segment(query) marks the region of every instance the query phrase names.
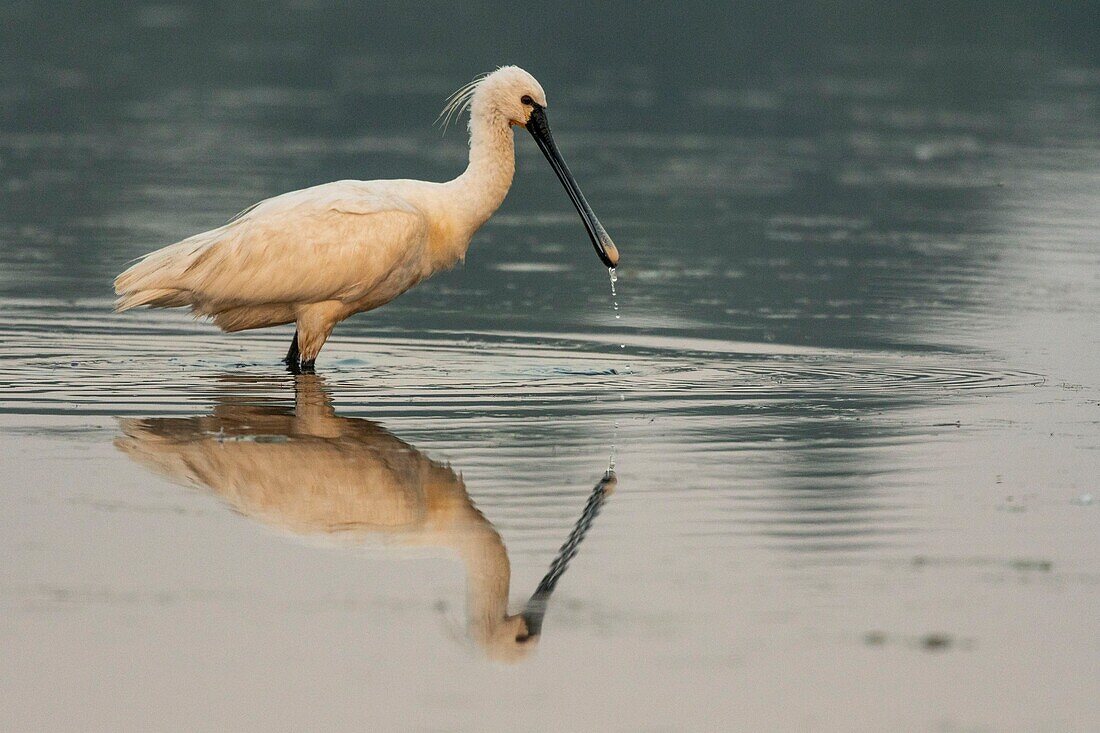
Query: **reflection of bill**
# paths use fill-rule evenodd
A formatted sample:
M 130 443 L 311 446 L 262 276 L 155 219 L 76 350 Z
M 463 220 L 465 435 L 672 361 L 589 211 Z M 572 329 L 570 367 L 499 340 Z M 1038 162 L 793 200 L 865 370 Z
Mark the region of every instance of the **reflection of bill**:
M 231 393 L 221 398 L 211 415 L 183 418 L 123 419 L 117 446 L 136 461 L 176 481 L 211 490 L 242 515 L 296 534 L 341 537 L 355 542 L 378 536 L 401 545 L 446 548 L 457 554 L 465 566 L 467 581 L 467 633 L 493 658 L 513 661 L 526 655 L 538 641 L 547 600 L 616 481 L 612 473 L 604 476 L 594 489 L 579 521 L 522 614 L 507 614 L 511 572 L 507 552 L 499 533 L 472 503 L 461 477 L 369 420 L 336 416 L 322 379 L 311 374 L 295 377 L 295 408 L 258 404 Z
M 540 636 L 542 624 L 551 594 L 573 558 L 576 554 L 580 545 L 602 507 L 607 497 L 615 488 L 617 481 L 614 472 L 609 469 L 593 489 L 581 515 L 569 536 L 530 599 L 522 615 L 526 621 L 528 633 L 532 636 Z

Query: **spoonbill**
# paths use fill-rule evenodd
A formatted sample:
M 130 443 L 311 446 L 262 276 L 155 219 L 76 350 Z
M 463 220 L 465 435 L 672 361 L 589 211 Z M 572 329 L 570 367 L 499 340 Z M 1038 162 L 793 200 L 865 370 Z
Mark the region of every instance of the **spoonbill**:
M 247 208 L 224 225 L 147 254 L 114 280 L 117 312 L 137 307 L 190 307 L 194 315 L 210 317 L 223 331 L 232 332 L 295 323 L 296 331 L 285 360 L 290 370 L 309 372 L 335 325 L 353 314 L 378 308 L 438 271 L 450 268 L 464 258 L 474 234 L 501 205 L 512 183 L 515 167 L 513 125 L 525 127 L 549 162 L 577 210 L 600 259 L 609 269 L 618 265 L 619 251 L 593 212 L 557 148 L 547 120 L 545 91 L 533 76 L 517 66 L 507 66 L 480 77 L 454 92 L 443 114 L 470 112 L 469 164 L 463 174 L 445 183 L 410 180 L 341 180 L 279 195 Z
M 210 490 L 238 514 L 295 536 L 309 537 L 344 546 L 399 546 L 435 549 L 462 561 L 467 587 L 467 634 L 492 659 L 518 662 L 538 644 L 551 595 L 604 502 L 618 484 L 614 473 L 607 472 L 593 489 L 577 523 L 528 602 L 516 613 L 509 613 L 511 570 L 507 549 L 498 531 L 475 505 L 459 472 L 434 460 L 369 419 L 337 415 L 322 375 L 295 376 L 295 405 L 261 401 L 246 392 L 251 385 L 262 389 L 274 382 L 232 380 L 210 414 L 188 417 L 120 419 L 122 434 L 114 444 L 136 462 L 176 482 Z

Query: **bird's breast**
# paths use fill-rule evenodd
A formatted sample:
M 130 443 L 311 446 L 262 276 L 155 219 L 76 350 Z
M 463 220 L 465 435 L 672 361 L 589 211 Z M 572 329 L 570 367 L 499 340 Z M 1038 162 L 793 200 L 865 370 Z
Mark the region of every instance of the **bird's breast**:
M 436 218 L 429 227 L 424 277 L 428 277 L 438 271 L 452 268 L 456 263 L 464 258 L 473 234 L 451 218 L 446 216 Z

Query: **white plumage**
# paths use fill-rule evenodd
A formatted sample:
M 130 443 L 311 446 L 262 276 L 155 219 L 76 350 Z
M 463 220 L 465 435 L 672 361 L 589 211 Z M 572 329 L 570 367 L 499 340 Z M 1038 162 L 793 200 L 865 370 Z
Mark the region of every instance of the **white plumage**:
M 512 126 L 541 120 L 542 138 L 532 130 L 553 165 L 560 178 L 569 174 L 554 147 L 542 111 L 547 102 L 542 88 L 531 75 L 515 66 L 499 69 L 458 91 L 447 110 L 471 109 L 469 165 L 462 175 L 444 184 L 411 180 L 339 181 L 276 196 L 251 207 L 226 224 L 148 254 L 115 279 L 116 309 L 189 306 L 196 315 L 210 316 L 221 329 L 232 332 L 296 322 L 297 330 L 287 361 L 291 366 L 309 369 L 336 324 L 353 314 L 382 306 L 437 271 L 451 267 L 464 256 L 474 233 L 496 211 L 510 188 L 515 169 Z M 572 180 L 561 178 L 583 218 L 602 258 L 613 266 L 618 254 Z
M 446 465 L 439 464 L 370 420 L 338 416 L 319 374 L 296 378 L 294 409 L 258 404 L 235 393 L 221 399 L 212 415 L 177 418 L 125 419 L 116 446 L 137 462 L 181 484 L 208 489 L 242 515 L 295 535 L 365 543 L 374 537 L 395 545 L 445 549 L 463 562 L 466 576 L 468 633 L 495 659 L 520 660 L 536 646 L 539 636 L 529 634 L 523 614 L 508 614 L 511 569 L 505 545 L 496 529 L 472 503 L 462 477 Z M 256 436 L 278 436 L 279 440 L 255 440 Z

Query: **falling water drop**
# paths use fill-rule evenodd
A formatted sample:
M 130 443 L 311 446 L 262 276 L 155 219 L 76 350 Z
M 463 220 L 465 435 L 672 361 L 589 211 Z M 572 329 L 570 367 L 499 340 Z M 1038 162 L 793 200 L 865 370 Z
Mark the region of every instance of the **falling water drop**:
M 617 321 L 621 318 L 619 310 L 619 305 L 617 301 L 616 283 L 618 279 L 616 269 L 615 267 L 610 267 L 608 268 L 614 312 L 614 316 Z
M 616 284 L 618 280 L 616 269 L 610 266 L 608 270 L 615 320 L 621 320 L 621 315 L 617 295 Z M 615 418 L 613 425 L 613 434 L 608 471 L 614 471 L 616 463 L 617 449 L 619 441 L 619 419 Z M 619 402 L 625 402 L 625 385 L 620 385 L 619 390 Z M 625 366 L 627 374 L 632 374 L 632 370 L 629 364 Z M 620 349 L 625 351 L 625 343 L 620 343 Z
M 618 429 L 619 425 L 618 420 L 614 420 L 614 430 L 613 441 L 610 447 L 610 451 L 608 467 L 608 471 L 614 471 L 616 466 L 616 460 L 618 437 Z

